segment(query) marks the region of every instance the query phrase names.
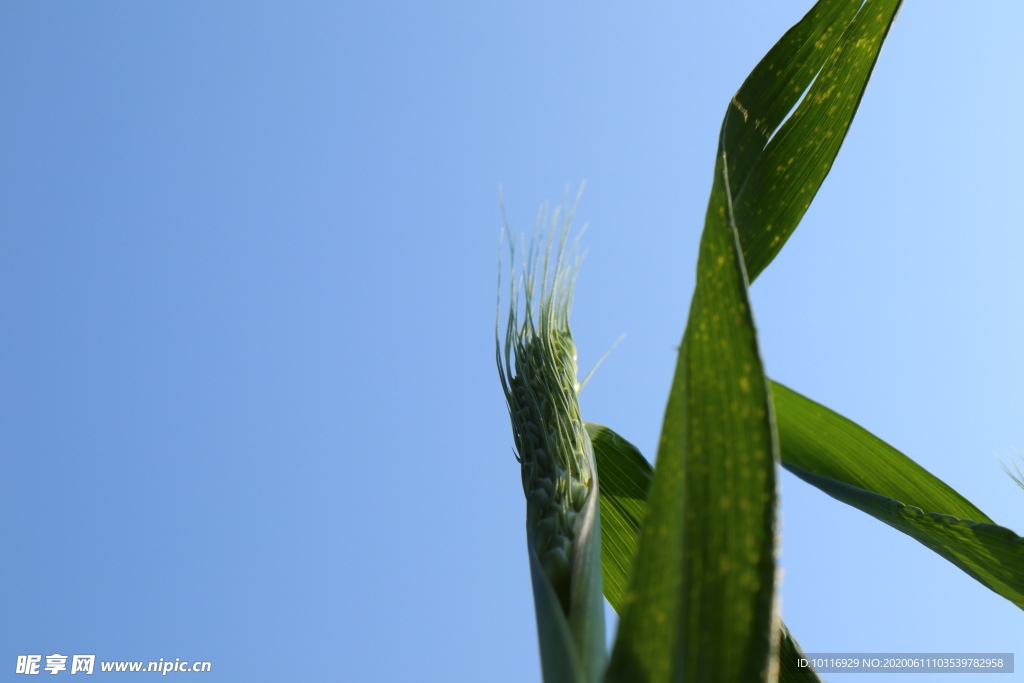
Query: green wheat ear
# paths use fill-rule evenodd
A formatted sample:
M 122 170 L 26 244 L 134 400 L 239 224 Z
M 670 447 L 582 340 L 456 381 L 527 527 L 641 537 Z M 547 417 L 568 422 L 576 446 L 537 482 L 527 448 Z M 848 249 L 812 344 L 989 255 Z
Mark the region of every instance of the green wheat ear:
M 578 400 L 577 355 L 569 325 L 574 284 L 580 261 L 578 237 L 570 244 L 568 239 L 575 206 L 563 215 L 557 208 L 549 218 L 542 207 L 529 249 L 520 240 L 520 250 L 527 252 L 521 273 L 517 271 L 516 241 L 510 238 L 511 269 L 510 304 L 503 343 L 496 324 L 497 365 L 510 417 L 527 505 L 527 535 L 545 681 L 599 681 L 606 660 L 600 560 L 600 536 L 596 463 L 591 443 L 581 418 Z

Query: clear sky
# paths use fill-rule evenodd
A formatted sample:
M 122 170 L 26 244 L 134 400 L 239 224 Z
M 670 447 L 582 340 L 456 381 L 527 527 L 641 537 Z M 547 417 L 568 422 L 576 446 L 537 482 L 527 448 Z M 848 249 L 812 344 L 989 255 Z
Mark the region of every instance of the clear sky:
M 584 371 L 623 333 L 628 334 L 583 392 L 583 416 L 615 428 L 652 458 L 689 302 L 718 129 L 729 98 L 761 56 L 811 5 L 810 0 L 616 3 L 3 2 L 0 15 L 0 446 L 7 485 L 0 501 L 0 679 L 13 678 L 18 654 L 95 654 L 98 660 L 210 660 L 209 681 L 540 681 L 525 540 L 525 504 L 493 355 L 500 185 L 511 224 L 528 231 L 538 207 L 587 182 L 577 217 L 589 225 L 572 322 Z M 798 232 L 752 290 L 768 374 L 853 419 L 910 455 L 1006 527 L 1024 532 L 1024 495 L 1001 470 L 997 457 L 1024 452 L 1024 224 L 1018 202 L 1023 182 L 1022 4 L 909 0 L 894 27 L 838 161 Z M 1014 652 L 1024 672 L 1024 614 L 916 542 L 786 474 L 782 482 L 782 614 L 805 649 L 814 652 Z M 1024 680 L 1021 673 L 982 680 Z

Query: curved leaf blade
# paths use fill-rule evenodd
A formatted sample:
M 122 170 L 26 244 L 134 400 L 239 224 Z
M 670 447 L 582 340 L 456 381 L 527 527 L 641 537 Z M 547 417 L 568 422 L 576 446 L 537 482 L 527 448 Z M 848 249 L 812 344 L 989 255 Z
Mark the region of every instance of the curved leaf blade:
M 822 0 L 798 23 L 785 34 L 755 68 L 729 104 L 724 129 L 724 149 L 728 157 L 736 223 L 751 283 L 779 253 L 797 226 L 829 172 L 857 110 L 882 45 L 900 9 L 903 0 Z
M 1011 530 L 994 524 L 990 518 L 950 487 L 905 455 L 844 417 L 774 381 L 772 386 L 783 465 L 793 473 L 837 499 L 858 508 L 922 543 L 998 594 L 1024 609 L 1024 539 Z
M 784 466 L 798 468 L 885 496 L 919 508 L 975 521 L 993 523 L 988 516 L 949 486 L 910 458 L 847 418 L 773 380 L 771 384 Z

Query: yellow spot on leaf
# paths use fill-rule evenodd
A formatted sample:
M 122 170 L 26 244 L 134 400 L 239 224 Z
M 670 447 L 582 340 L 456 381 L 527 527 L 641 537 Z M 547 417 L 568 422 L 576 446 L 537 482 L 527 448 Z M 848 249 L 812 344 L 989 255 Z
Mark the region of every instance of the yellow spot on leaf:
M 749 119 L 749 113 L 745 107 L 739 102 L 735 95 L 734 95 L 731 102 L 742 114 L 745 122 Z

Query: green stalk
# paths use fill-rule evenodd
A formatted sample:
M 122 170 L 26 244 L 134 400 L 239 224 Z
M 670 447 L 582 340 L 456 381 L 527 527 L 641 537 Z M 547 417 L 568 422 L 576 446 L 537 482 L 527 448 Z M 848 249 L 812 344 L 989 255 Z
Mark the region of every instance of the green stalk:
M 527 507 L 527 538 L 544 680 L 548 683 L 588 683 L 601 680 L 606 662 L 603 595 L 601 579 L 599 502 L 594 452 L 579 411 L 576 352 L 569 326 L 573 286 L 579 263 L 577 244 L 567 245 L 572 210 L 559 225 L 557 209 L 546 231 L 542 212 L 537 233 L 527 254 L 524 271 L 517 280 L 515 244 L 511 244 L 512 262 L 511 304 L 503 343 L 496 329 L 497 365 L 510 415 Z

